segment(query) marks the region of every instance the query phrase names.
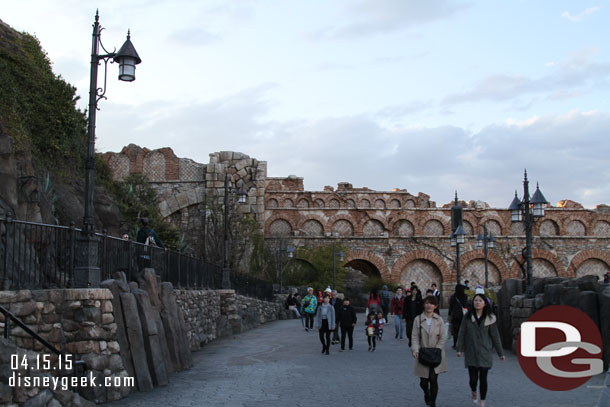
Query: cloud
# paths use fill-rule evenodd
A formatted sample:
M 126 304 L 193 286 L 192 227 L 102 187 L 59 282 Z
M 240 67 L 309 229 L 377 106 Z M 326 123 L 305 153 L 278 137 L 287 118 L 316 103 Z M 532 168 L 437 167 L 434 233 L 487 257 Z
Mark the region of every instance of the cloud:
M 573 22 L 580 22 L 585 18 L 597 12 L 602 8 L 598 6 L 594 6 L 596 7 L 590 7 L 575 15 L 571 15 L 568 11 L 564 11 L 561 15 L 561 17 L 565 18 Z
M 424 1 L 412 0 L 377 0 L 373 1 L 364 0 L 350 3 L 345 12 L 345 17 L 340 20 L 353 20 L 342 25 L 326 27 L 311 34 L 314 39 L 326 39 L 331 38 L 346 39 L 357 38 L 370 35 L 385 34 L 400 30 L 412 26 L 429 23 L 448 18 L 467 7 L 466 3 L 458 4 L 445 0 L 428 0 Z
M 208 45 L 217 42 L 221 39 L 219 35 L 213 34 L 201 29 L 191 28 L 193 29 L 183 29 L 172 32 L 168 37 L 171 42 L 177 43 L 181 45 L 198 46 Z
M 523 96 L 541 94 L 546 95 L 546 99 L 556 99 L 570 95 L 571 97 L 594 89 L 598 81 L 607 79 L 610 75 L 610 64 L 592 62 L 593 57 L 598 53 L 597 47 L 587 47 L 580 50 L 561 63 L 554 63 L 552 73 L 538 78 L 530 78 L 525 76 L 506 74 L 496 74 L 487 76 L 476 83 L 472 89 L 447 95 L 441 102 L 442 105 L 455 105 L 468 102 L 489 101 L 503 101 L 515 99 Z
M 607 158 L 610 147 L 610 114 L 575 110 L 562 115 L 533 116 L 526 119 L 516 119 L 490 125 L 475 133 L 456 126 L 393 128 L 383 124 L 379 117 L 364 114 L 309 120 L 278 121 L 267 119 L 275 104 L 270 95 L 277 85 L 262 84 L 257 87 L 205 103 L 174 103 L 163 101 L 130 107 L 107 102 L 98 122 L 98 146 L 101 151 L 120 151 L 123 146 L 132 142 L 151 149 L 169 146 L 180 156 L 207 164 L 209 153 L 224 150 L 240 151 L 260 160 L 268 161 L 268 176 L 284 176 L 295 174 L 305 178 L 305 188 L 314 191 L 343 181 L 377 190 L 405 188 L 412 193 L 424 192 L 440 205 L 450 201 L 456 189 L 460 198 L 467 200 L 483 200 L 495 207 L 508 207 L 516 187 L 521 192 L 523 168 L 527 168 L 532 184 L 538 180 L 544 194 L 553 204 L 562 199 L 572 199 L 590 208 L 601 203 L 610 203 L 610 169 Z M 129 127 L 134 118 L 140 125 L 134 129 Z

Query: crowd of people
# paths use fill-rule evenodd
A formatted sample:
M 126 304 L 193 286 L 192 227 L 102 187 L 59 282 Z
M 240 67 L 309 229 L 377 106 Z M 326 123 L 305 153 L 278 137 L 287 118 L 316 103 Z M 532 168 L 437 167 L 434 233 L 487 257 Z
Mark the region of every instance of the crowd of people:
M 474 404 L 480 407 L 486 406 L 488 372 L 492 366 L 494 351 L 503 362 L 504 356 L 495 315 L 492 311 L 491 302 L 482 287 L 477 286 L 472 301 L 466 293 L 468 281 L 457 284 L 448 302 L 448 323 L 444 321 L 439 311 L 441 293 L 434 282 L 423 294 L 414 281 L 406 290 L 398 286 L 392 294 L 385 284 L 380 292 L 373 288 L 368 297 L 364 330 L 367 339 L 369 352 L 375 352 L 379 343 L 383 341 L 384 330 L 390 316 L 394 325 L 394 339 L 399 340 L 407 339 L 414 361 L 414 375 L 419 378 L 426 405 L 435 406 L 439 388 L 438 375 L 447 371 L 448 367 L 445 344 L 449 337 L 453 337 L 453 347 L 457 357 L 463 357 L 468 373 L 468 383 Z M 322 354 L 329 355 L 331 345 L 340 344 L 340 352 L 345 351 L 347 336 L 348 349 L 353 350 L 353 336 L 357 321 L 357 315 L 348 298 L 340 298 L 335 290 L 328 288 L 315 294 L 312 286 L 301 299 L 298 294 L 290 294 L 286 300 L 286 305 L 302 322 L 303 327 L 307 332 L 317 328 L 322 346 Z

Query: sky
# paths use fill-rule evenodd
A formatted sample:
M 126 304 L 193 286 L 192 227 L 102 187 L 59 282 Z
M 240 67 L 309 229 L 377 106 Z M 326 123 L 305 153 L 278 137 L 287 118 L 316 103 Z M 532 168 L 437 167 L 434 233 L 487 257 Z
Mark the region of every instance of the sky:
M 303 176 L 306 191 L 343 182 L 376 190 L 405 189 L 412 194 L 427 193 L 438 206 L 451 201 L 456 190 L 461 200 L 482 200 L 497 208 L 508 208 L 516 190 L 522 198 L 524 168 L 528 171 L 531 195 L 537 183 L 551 205 L 568 198 L 588 208 L 610 203 L 610 1 L 514 0 L 507 2 L 484 0 L 101 0 L 22 0 L 2 2 L 0 19 L 17 30 L 36 35 L 53 64 L 53 71 L 78 88 L 79 107 L 84 110 L 88 99 L 92 26 L 97 7 L 103 28 L 102 43 L 110 51 L 123 45 L 128 28 L 142 63 L 137 66 L 135 82 L 119 82 L 117 64 L 108 64 L 107 100 L 100 100 L 97 117 L 96 150 L 117 152 L 130 142 L 150 149 L 171 147 L 177 155 L 207 164 L 210 152 L 238 151 L 268 163 L 268 177 Z M 104 84 L 102 64 L 99 85 Z

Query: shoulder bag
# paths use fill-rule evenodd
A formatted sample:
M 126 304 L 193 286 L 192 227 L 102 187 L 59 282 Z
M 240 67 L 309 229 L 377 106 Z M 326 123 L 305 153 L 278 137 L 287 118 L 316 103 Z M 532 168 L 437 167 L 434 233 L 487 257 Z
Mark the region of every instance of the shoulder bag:
M 418 361 L 425 366 L 432 368 L 439 366 L 442 360 L 442 350 L 438 348 L 434 347 L 420 347 L 419 352 Z M 421 329 L 422 318 L 420 313 L 419 341 L 421 345 L 422 342 Z

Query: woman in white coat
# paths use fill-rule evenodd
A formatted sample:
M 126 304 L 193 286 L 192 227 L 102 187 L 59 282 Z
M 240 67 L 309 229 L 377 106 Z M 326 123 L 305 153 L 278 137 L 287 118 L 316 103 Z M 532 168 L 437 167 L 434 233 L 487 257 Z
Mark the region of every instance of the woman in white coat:
M 438 305 L 438 299 L 434 296 L 429 296 L 424 299 L 424 312 L 415 318 L 412 333 L 412 349 L 413 355 L 416 360 L 414 368 L 414 375 L 420 377 L 420 386 L 424 392 L 424 400 L 428 406 L 435 407 L 436 400 L 438 392 L 438 374 L 443 373 L 447 371 L 447 363 L 444 349 L 446 338 L 445 326 L 442 317 L 434 312 Z M 424 347 L 428 348 L 433 347 L 440 348 L 442 357 L 440 365 L 434 368 L 423 365 L 419 360 L 419 349 Z

